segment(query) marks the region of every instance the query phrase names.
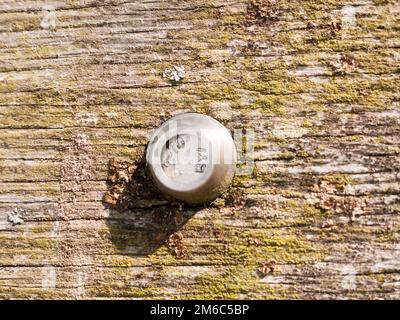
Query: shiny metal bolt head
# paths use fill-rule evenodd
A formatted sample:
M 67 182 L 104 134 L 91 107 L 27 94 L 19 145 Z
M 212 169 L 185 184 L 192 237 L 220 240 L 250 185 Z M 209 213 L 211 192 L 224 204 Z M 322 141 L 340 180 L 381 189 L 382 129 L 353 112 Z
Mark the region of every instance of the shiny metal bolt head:
M 196 113 L 182 113 L 171 118 L 162 124 L 153 134 L 149 142 L 146 154 L 146 158 L 152 178 L 157 187 L 169 198 L 180 200 L 189 204 L 204 204 L 212 201 L 228 188 L 234 176 L 236 164 L 236 148 L 230 132 L 218 121 L 208 116 Z

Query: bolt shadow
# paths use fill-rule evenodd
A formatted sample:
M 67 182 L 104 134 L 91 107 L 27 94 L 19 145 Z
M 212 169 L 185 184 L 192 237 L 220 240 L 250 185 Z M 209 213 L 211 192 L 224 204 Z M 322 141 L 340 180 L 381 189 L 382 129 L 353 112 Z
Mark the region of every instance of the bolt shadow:
M 109 236 L 114 246 L 120 254 L 133 255 L 148 255 L 152 253 L 165 243 L 170 236 L 182 228 L 195 213 L 202 209 L 202 207 L 188 207 L 184 203 L 173 201 L 168 201 L 161 193 L 153 183 L 146 165 L 144 154 L 140 160 L 130 164 L 123 162 L 115 163 L 115 159 L 110 160 L 109 166 L 108 185 L 108 189 L 103 198 L 104 206 L 109 209 L 109 216 L 106 222 L 109 229 Z

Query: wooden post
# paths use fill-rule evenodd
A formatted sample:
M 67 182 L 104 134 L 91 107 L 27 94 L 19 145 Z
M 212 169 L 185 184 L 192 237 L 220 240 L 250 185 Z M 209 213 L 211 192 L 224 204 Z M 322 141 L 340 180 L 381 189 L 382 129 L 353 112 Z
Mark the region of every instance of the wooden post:
M 20 1 L 4 0 L 0 4 L 0 298 L 210 298 L 311 298 L 370 298 L 399 299 L 400 257 L 399 228 L 400 79 L 399 2 L 363 0 L 245 0 L 135 1 L 109 0 Z M 182 109 L 212 115 L 230 129 L 254 129 L 254 171 L 235 178 L 232 190 L 209 206 L 194 208 L 167 203 L 148 181 L 142 159 L 149 132 Z M 182 73 L 173 78 L 168 76 L 174 66 Z

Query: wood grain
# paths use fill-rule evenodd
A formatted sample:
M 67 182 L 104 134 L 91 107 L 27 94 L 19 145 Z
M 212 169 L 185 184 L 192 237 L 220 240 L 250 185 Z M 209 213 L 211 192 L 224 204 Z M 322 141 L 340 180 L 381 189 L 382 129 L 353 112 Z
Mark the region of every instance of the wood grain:
M 298 0 L 294 1 L 240 0 L 142 1 L 115 0 L 28 1 L 2 0 L 0 7 L 0 297 L 4 299 L 29 298 L 45 299 L 116 298 L 139 298 L 354 299 L 361 298 L 400 299 L 400 160 L 399 62 L 400 58 L 400 3 L 392 0 Z M 166 119 L 181 110 L 197 111 L 217 118 L 229 128 L 253 128 L 255 133 L 255 169 L 251 175 L 236 177 L 232 190 L 212 204 L 197 209 L 168 204 L 157 194 L 146 193 L 151 186 L 145 182 L 126 208 L 113 208 L 101 202 L 107 188 L 108 162 L 114 157 L 124 159 L 136 167 L 146 145 L 148 134 Z M 163 77 L 163 71 L 175 65 L 186 67 L 186 77 L 176 84 Z M 12 225 L 10 215 L 20 214 L 24 223 Z

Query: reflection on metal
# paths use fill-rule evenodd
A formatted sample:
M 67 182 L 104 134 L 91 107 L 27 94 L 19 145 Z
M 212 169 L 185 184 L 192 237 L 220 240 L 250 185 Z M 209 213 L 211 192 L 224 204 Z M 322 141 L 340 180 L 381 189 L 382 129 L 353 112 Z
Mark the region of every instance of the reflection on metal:
M 163 124 L 153 133 L 148 146 L 146 157 L 153 180 L 160 190 L 168 197 L 174 198 L 192 204 L 198 204 L 210 202 L 219 196 L 230 184 L 235 173 L 236 161 L 236 147 L 228 130 L 216 120 L 208 116 L 195 113 L 184 113 L 171 118 Z

